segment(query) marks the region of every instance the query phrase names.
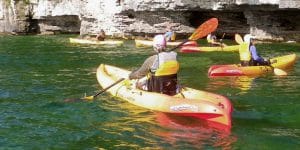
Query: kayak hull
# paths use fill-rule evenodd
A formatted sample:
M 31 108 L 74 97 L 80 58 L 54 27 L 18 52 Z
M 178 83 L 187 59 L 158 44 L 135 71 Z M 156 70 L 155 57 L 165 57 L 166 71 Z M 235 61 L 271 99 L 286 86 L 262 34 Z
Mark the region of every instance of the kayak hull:
M 278 57 L 277 57 L 270 59 L 271 65 L 272 66 L 242 66 L 238 64 L 220 65 L 214 65 L 210 67 L 208 71 L 208 75 L 209 77 L 224 76 L 257 76 L 268 73 L 273 72 L 273 68 L 286 69 L 291 67 L 295 64 L 296 60 L 296 54 L 288 54 L 290 55 L 286 55 Z
M 231 45 L 233 46 L 217 47 L 203 47 L 187 46 L 183 46 L 180 50 L 180 52 L 185 53 L 203 52 L 212 52 L 216 51 L 229 52 L 237 52 L 239 49 L 239 45 Z
M 136 80 L 127 80 L 116 85 L 109 89 L 108 91 L 111 95 L 116 96 L 138 106 L 155 111 L 174 114 L 182 116 L 186 116 L 205 120 L 220 124 L 221 125 L 227 127 L 231 127 L 231 120 L 232 106 L 230 102 L 226 97 L 216 94 L 204 91 L 197 90 L 190 88 L 183 88 L 181 93 L 174 96 L 140 90 L 134 87 Z M 114 83 L 121 78 L 126 78 L 130 72 L 126 70 L 116 67 L 108 65 L 101 64 L 97 70 L 97 79 L 100 85 L 104 88 Z
M 123 45 L 124 42 L 123 41 L 115 40 L 109 40 L 101 41 L 91 40 L 85 39 L 73 38 L 69 38 L 70 43 L 86 44 L 90 44 L 101 45 L 114 45 L 119 46 Z

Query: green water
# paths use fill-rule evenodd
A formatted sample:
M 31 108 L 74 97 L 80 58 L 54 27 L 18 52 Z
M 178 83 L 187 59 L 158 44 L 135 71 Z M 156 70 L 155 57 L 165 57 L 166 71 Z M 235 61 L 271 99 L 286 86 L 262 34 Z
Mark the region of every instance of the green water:
M 0 36 L 0 149 L 140 149 L 273 149 L 298 149 L 300 144 L 300 64 L 298 63 L 288 71 L 288 77 L 279 77 L 272 74 L 254 79 L 244 78 L 221 78 L 209 79 L 206 74 L 210 65 L 217 64 L 238 63 L 238 53 L 219 53 L 179 54 L 178 58 L 181 64 L 179 76 L 181 83 L 188 86 L 224 95 L 230 99 L 234 108 L 232 119 L 232 129 L 230 134 L 225 134 L 221 131 L 215 130 L 194 121 L 175 118 L 151 111 L 132 105 L 117 98 L 112 97 L 105 93 L 92 102 L 84 102 L 64 103 L 65 98 L 80 98 L 85 94 L 93 95 L 100 89 L 95 76 L 95 71 L 99 64 L 106 63 L 132 70 L 138 67 L 152 51 L 151 49 L 135 49 L 133 41 L 126 41 L 123 47 L 109 47 L 89 46 L 70 44 L 67 39 L 72 35 L 63 36 Z M 300 57 L 300 44 L 264 44 L 257 46 L 263 56 L 276 56 L 294 52 Z

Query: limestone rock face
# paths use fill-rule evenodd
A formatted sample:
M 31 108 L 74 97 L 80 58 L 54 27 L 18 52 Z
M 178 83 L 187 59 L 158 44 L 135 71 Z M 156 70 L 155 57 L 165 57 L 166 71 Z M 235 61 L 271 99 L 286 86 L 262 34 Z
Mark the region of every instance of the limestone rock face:
M 29 15 L 30 11 L 30 7 L 26 5 L 23 1 L 6 1 L 0 0 L 0 32 L 26 32 L 30 31 L 29 28 L 28 18 L 27 16 Z
M 298 0 L 280 0 L 279 3 L 279 8 L 295 8 L 299 9 L 300 7 L 300 1 Z
M 300 14 L 300 0 L 54 0 L 0 0 L 0 32 L 35 33 L 47 34 L 66 33 L 96 34 L 102 29 L 109 35 L 117 37 L 152 36 L 155 34 L 166 32 L 166 27 L 172 27 L 179 37 L 190 35 L 194 30 L 197 27 L 208 18 L 215 17 L 219 18 L 219 26 L 217 30 L 217 34 L 221 35 L 226 32 L 226 36 L 231 36 L 237 33 L 243 34 L 250 33 L 264 40 L 296 40 L 300 41 Z
M 5 1 L 0 1 L 0 32 L 6 32 L 11 31 L 16 27 L 13 27 L 15 23 L 14 22 L 14 18 L 13 18 L 14 16 L 13 11 L 11 7 L 9 7 L 10 4 L 3 2 Z

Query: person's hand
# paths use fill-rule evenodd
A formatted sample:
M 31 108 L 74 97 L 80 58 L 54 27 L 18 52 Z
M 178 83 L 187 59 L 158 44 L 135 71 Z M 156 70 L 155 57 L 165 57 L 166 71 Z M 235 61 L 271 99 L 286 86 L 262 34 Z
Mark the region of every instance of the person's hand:
M 130 73 L 124 77 L 126 78 L 124 79 L 128 79 L 131 80 L 130 75 L 132 74 Z
M 123 82 L 123 84 L 127 87 L 133 86 L 132 85 L 131 80 L 127 79 L 126 78 Z

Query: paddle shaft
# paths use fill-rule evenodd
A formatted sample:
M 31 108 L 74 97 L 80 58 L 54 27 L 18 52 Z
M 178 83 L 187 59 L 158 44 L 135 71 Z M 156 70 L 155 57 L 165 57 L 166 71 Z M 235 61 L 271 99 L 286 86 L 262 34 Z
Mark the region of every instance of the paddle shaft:
M 220 40 L 221 44 L 224 43 L 222 42 L 224 38 L 226 33 L 223 33 L 223 34 Z
M 112 87 L 124 80 L 126 79 L 124 78 L 122 78 L 120 79 L 114 83 L 112 84 L 100 91 L 98 93 L 93 96 L 93 97 L 97 97 L 99 95 L 103 93 Z
M 223 33 L 222 38 L 221 36 L 220 42 L 222 42 L 223 38 L 224 38 L 226 33 Z
M 180 47 L 184 44 L 190 40 L 187 39 L 185 40 L 181 43 L 177 45 L 177 46 L 167 51 L 173 51 Z
M 226 33 L 223 33 L 223 34 L 220 40 L 221 46 L 222 52 L 223 50 L 223 39 Z

